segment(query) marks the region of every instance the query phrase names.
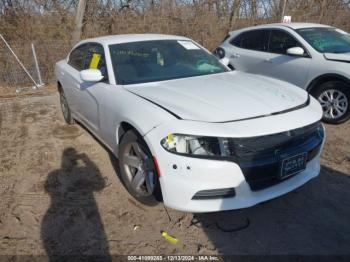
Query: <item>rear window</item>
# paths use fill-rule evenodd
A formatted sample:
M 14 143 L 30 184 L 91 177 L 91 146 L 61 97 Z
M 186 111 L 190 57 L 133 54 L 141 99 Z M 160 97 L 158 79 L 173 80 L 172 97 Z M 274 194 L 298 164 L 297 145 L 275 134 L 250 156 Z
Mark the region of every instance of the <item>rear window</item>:
M 266 51 L 268 46 L 268 35 L 269 31 L 267 30 L 254 30 L 242 33 L 229 42 L 234 46 L 246 49 L 254 50 L 259 51 Z

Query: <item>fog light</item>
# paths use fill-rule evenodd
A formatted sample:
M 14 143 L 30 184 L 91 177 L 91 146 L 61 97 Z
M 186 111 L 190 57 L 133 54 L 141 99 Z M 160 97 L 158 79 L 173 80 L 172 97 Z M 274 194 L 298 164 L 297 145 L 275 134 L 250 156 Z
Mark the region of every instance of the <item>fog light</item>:
M 216 199 L 233 197 L 236 195 L 235 190 L 234 188 L 223 188 L 225 189 L 221 189 L 203 190 L 198 192 L 191 198 L 194 200 L 212 199 Z

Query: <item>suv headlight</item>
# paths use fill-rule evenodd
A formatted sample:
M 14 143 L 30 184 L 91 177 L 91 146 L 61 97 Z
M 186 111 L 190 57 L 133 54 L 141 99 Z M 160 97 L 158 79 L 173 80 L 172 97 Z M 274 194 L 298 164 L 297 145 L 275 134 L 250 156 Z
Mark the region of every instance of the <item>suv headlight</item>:
M 213 156 L 211 157 L 220 156 L 226 156 L 225 147 L 225 141 L 227 144 L 227 140 L 225 138 L 207 137 L 196 136 L 177 134 L 169 134 L 167 137 L 161 140 L 161 144 L 163 148 L 170 152 L 182 154 L 186 155 L 201 156 Z

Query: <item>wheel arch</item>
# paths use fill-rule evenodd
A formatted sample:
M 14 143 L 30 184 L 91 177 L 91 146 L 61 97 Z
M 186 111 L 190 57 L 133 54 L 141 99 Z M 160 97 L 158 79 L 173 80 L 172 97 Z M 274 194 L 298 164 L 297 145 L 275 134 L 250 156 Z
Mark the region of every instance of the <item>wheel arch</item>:
M 316 90 L 319 85 L 330 81 L 340 81 L 346 83 L 350 88 L 350 79 L 344 76 L 339 74 L 335 74 L 331 73 L 332 74 L 325 74 L 317 77 L 313 80 L 310 83 L 307 87 L 306 90 L 310 93 L 311 93 Z
M 123 121 L 117 126 L 116 133 L 116 143 L 118 146 L 123 136 L 126 132 L 130 130 L 134 130 L 140 137 L 142 137 L 141 133 L 136 126 L 128 121 Z

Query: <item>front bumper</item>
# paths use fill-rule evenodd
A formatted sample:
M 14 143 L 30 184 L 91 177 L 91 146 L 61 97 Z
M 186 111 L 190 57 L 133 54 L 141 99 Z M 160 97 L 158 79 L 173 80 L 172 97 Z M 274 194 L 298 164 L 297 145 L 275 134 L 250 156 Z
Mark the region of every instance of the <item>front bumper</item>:
M 260 119 L 224 124 L 205 124 L 193 121 L 189 127 L 189 121 L 178 121 L 158 127 L 144 137 L 152 153 L 157 159 L 161 175 L 160 182 L 165 205 L 178 210 L 193 212 L 211 212 L 249 207 L 287 193 L 299 187 L 318 175 L 320 171 L 320 156 L 323 148 L 324 140 L 317 148 L 317 152 L 310 158 L 304 171 L 285 180 L 257 189 L 252 188 L 252 183 L 247 181 L 247 174 L 243 172 L 239 164 L 231 161 L 214 160 L 195 158 L 178 155 L 168 152 L 160 146 L 160 140 L 171 132 L 184 134 L 183 129 L 199 135 L 207 136 L 211 134 L 221 135 L 229 137 L 243 137 L 238 133 L 250 136 L 258 136 L 287 131 L 308 125 L 317 121 L 321 118 L 322 113 L 319 109 L 318 105 L 314 105 L 317 110 L 313 110 L 309 107 L 301 110 L 291 112 L 287 114 L 273 116 Z M 192 199 L 200 191 L 219 189 L 227 189 L 234 188 L 235 196 L 210 199 L 205 198 L 199 199 Z
M 169 165 L 166 166 L 162 165 L 161 170 L 162 177 L 160 178 L 164 201 L 164 204 L 172 208 L 184 211 L 195 212 L 211 212 L 225 210 L 237 209 L 249 207 L 287 193 L 301 186 L 319 174 L 320 170 L 320 157 L 319 155 L 307 164 L 306 170 L 288 179 L 277 184 L 258 191 L 253 191 L 250 187 L 245 178 L 243 173 L 238 165 L 234 163 L 199 159 L 193 159 L 189 160 L 186 158 L 177 156 L 168 161 Z M 230 198 L 212 199 L 192 199 L 195 194 L 200 191 L 221 188 L 234 188 L 236 196 Z M 177 169 L 173 168 L 172 163 L 176 163 Z M 186 167 L 190 167 L 189 171 Z

